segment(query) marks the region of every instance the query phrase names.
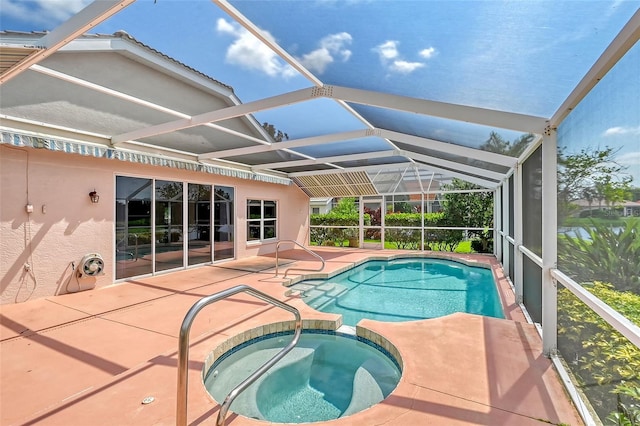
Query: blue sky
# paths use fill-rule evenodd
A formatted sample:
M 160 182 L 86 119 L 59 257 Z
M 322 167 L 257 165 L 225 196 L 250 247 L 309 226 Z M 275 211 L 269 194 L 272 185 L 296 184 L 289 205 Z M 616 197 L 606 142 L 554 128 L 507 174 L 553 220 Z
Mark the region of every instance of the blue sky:
M 473 1 L 327 0 L 287 1 L 271 0 L 251 1 L 239 0 L 231 3 L 324 83 L 381 91 L 435 100 L 524 113 L 550 117 L 622 27 L 639 7 L 640 1 Z M 209 0 L 139 0 L 96 28 L 95 32 L 110 33 L 123 29 L 140 41 L 233 87 L 239 98 L 246 102 L 312 85 Z M 619 157 L 640 182 L 640 96 L 630 96 L 640 92 L 637 52 L 621 73 L 626 76 L 627 95 L 612 99 L 601 93 L 594 101 L 586 100 L 583 108 L 591 111 L 581 122 L 581 131 L 564 132 L 564 141 L 571 148 L 611 145 L 620 147 Z M 272 122 L 293 138 L 362 127 L 333 102 L 304 104 L 257 114 L 258 120 Z M 0 0 L 0 29 L 25 31 L 52 29 L 86 4 L 89 0 Z M 442 120 L 433 122 L 424 136 L 460 134 L 459 123 Z M 486 140 L 487 128 L 468 130 L 470 146 Z M 607 121 L 596 110 L 606 102 Z M 369 120 L 383 119 L 372 114 Z

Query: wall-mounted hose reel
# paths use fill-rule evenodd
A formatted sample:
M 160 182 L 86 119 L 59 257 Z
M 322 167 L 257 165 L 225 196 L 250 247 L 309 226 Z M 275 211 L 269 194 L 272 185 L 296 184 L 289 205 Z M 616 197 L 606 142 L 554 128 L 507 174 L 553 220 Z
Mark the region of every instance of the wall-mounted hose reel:
M 78 277 L 89 276 L 89 277 L 96 276 L 104 274 L 104 261 L 101 255 L 96 253 L 91 253 L 84 256 L 81 261 L 77 270 Z

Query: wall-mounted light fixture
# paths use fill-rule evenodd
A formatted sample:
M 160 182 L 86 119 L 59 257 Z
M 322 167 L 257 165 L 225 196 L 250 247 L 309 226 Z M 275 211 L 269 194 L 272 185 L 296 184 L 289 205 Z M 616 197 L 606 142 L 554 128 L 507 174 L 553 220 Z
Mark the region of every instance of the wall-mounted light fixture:
M 92 203 L 98 203 L 99 201 L 99 196 L 95 190 L 94 188 L 94 191 L 90 192 L 89 195 L 90 199 Z

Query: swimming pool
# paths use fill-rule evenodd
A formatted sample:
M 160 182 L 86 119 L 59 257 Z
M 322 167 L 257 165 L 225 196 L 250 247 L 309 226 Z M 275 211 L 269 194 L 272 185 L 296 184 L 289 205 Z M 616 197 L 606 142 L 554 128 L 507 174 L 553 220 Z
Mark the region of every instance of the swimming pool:
M 402 374 L 397 360 L 381 347 L 366 339 L 325 330 L 316 332 L 304 330 L 296 347 L 266 373 L 237 397 L 230 408 L 234 412 L 251 418 L 282 423 L 303 423 L 329 420 L 350 415 L 367 408 L 381 401 L 394 390 Z M 222 355 L 205 373 L 204 383 L 207 390 L 217 402 L 221 402 L 233 388 L 268 360 L 292 339 L 291 333 L 275 333 L 253 339 Z
M 305 303 L 317 310 L 324 312 L 342 314 L 344 324 L 354 326 L 363 318 L 392 322 L 434 318 L 458 312 L 463 312 L 501 318 L 505 318 L 491 269 L 467 265 L 449 260 L 429 258 L 404 258 L 387 261 L 370 261 L 326 280 L 307 280 L 293 285 L 292 288 L 299 291 Z

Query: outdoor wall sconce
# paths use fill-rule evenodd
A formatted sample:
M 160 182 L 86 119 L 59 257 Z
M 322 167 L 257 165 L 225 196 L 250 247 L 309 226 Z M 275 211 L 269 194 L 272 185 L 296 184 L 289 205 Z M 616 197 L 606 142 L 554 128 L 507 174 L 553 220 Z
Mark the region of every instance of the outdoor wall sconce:
M 92 203 L 98 203 L 99 201 L 99 196 L 95 190 L 89 193 L 89 195 L 90 199 Z

